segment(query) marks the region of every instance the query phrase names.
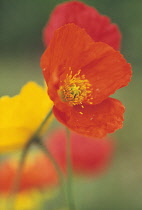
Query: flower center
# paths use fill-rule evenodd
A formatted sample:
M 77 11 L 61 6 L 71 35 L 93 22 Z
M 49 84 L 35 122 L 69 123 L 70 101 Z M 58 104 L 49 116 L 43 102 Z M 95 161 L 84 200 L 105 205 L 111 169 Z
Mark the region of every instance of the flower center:
M 62 101 L 70 103 L 68 104 L 71 105 L 78 105 L 83 103 L 81 102 L 86 102 L 90 104 L 92 104 L 91 99 L 92 99 L 91 96 L 92 90 L 91 86 L 92 86 L 89 82 L 85 77 L 85 75 L 80 75 L 81 70 L 79 70 L 74 76 L 72 73 L 72 71 L 70 71 L 70 74 L 67 74 L 66 78 L 63 82 L 63 85 L 61 85 L 58 92 L 62 100 Z M 70 67 L 69 69 L 71 69 Z

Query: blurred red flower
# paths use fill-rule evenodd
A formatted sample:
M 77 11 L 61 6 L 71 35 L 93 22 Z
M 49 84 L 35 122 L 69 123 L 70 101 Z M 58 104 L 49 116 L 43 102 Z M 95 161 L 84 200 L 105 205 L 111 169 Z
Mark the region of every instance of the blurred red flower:
M 114 151 L 115 145 L 113 140 L 109 137 L 102 139 L 94 139 L 77 134 L 73 132 L 71 132 L 71 156 L 73 169 L 74 173 L 78 173 L 84 175 L 96 175 L 101 173 L 99 172 L 102 172 L 107 168 L 111 161 Z M 62 168 L 65 172 L 66 166 L 66 133 L 64 130 L 60 129 L 50 136 L 46 144 L 48 148 L 58 163 Z
M 53 186 L 57 184 L 58 178 L 55 170 L 54 167 L 48 158 L 42 153 L 39 153 L 35 155 L 31 154 L 29 158 L 25 162 L 21 177 L 19 191 L 34 189 L 38 188 L 39 189 L 44 189 L 44 188 Z M 3 161 L 0 165 L 0 192 L 5 193 L 9 193 L 13 186 L 18 167 L 19 162 L 17 158 L 13 158 Z
M 58 120 L 72 130 L 83 135 L 101 138 L 108 133 L 111 133 L 122 127 L 124 108 L 120 101 L 113 98 L 109 98 L 116 90 L 127 85 L 131 77 L 131 66 L 126 61 L 121 54 L 105 43 L 99 42 L 94 42 L 90 36 L 81 28 L 73 24 L 66 24 L 56 31 L 49 46 L 45 51 L 41 58 L 41 66 L 43 70 L 43 74 L 48 87 L 48 93 L 54 104 L 53 110 L 54 114 Z
M 69 23 L 73 23 L 86 30 L 87 33 L 92 37 L 94 41 L 99 41 L 104 42 L 108 44 L 114 48 L 115 50 L 119 50 L 120 48 L 121 34 L 117 25 L 112 23 L 111 22 L 109 18 L 109 17 L 102 15 L 94 8 L 83 3 L 84 2 L 74 1 L 70 1 L 58 5 L 53 11 L 47 24 L 44 29 L 43 34 L 43 39 L 45 46 L 48 46 L 49 42 L 52 38 L 54 31 L 65 24 Z
M 100 139 L 92 139 L 85 137 L 79 135 L 71 132 L 71 156 L 73 164 L 73 170 L 75 174 L 90 175 L 96 175 L 105 170 L 109 164 L 113 155 L 114 149 L 114 142 L 110 138 Z M 43 153 L 39 152 L 39 153 L 29 155 L 25 163 L 23 170 L 22 176 L 21 178 L 19 191 L 29 190 L 36 189 L 44 189 L 50 187 L 56 186 L 58 182 L 58 178 L 56 173 L 54 167 L 50 161 Z M 58 130 L 48 138 L 46 142 L 46 145 L 64 172 L 66 167 L 66 134 L 64 130 Z M 0 193 L 9 193 L 12 188 L 19 162 L 17 158 L 12 158 L 1 162 L 0 167 Z

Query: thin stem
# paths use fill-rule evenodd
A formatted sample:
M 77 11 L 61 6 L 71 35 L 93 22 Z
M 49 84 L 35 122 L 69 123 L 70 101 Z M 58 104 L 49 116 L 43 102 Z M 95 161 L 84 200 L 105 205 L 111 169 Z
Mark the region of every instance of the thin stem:
M 64 180 L 64 176 L 62 171 L 60 167 L 56 161 L 52 154 L 48 149 L 47 146 L 46 148 L 42 141 L 39 142 L 37 142 L 38 144 L 50 160 L 54 167 L 57 173 L 60 185 L 60 188 L 59 188 L 61 192 L 61 196 L 63 195 L 67 203 L 66 196 L 66 192 Z
M 24 165 L 26 157 L 28 153 L 30 147 L 28 144 L 24 149 L 21 156 L 19 163 L 18 169 L 17 170 L 16 175 L 14 179 L 12 187 L 10 191 L 8 199 L 9 199 L 9 206 L 8 204 L 9 209 L 14 210 L 14 205 L 16 197 L 15 196 L 18 190 L 19 190 L 21 178 Z
M 72 184 L 73 183 L 72 176 L 73 178 L 72 173 L 72 165 L 71 150 L 71 143 L 70 132 L 66 127 L 66 153 L 67 169 L 67 197 L 69 208 L 69 210 L 73 210 L 77 209 L 75 207 L 74 198 L 73 200 Z
M 47 156 L 49 158 L 53 165 L 58 175 L 59 181 L 61 185 L 62 187 L 64 183 L 64 177 L 62 172 L 61 169 L 53 156 L 46 146 L 44 145 L 42 141 L 41 141 L 37 142 L 37 143 Z
M 38 128 L 29 142 L 29 143 L 35 140 L 33 139 L 38 136 L 43 127 L 52 114 L 52 108 L 50 111 L 46 116 Z
M 36 131 L 33 135 L 29 140 L 26 145 L 22 153 L 21 158 L 19 164 L 19 168 L 17 169 L 17 173 L 15 179 L 14 178 L 14 183 L 10 192 L 10 196 L 16 194 L 17 190 L 18 191 L 20 183 L 22 172 L 26 157 L 30 148 L 32 144 L 38 142 L 36 141 L 40 141 L 39 140 L 38 136 L 40 132 L 44 125 L 50 117 L 52 113 L 52 110 L 50 110 L 50 111 L 46 116 Z

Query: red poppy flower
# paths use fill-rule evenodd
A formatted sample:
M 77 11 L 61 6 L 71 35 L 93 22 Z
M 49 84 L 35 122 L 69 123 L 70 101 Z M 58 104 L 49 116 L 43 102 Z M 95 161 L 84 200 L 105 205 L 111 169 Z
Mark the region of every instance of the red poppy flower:
M 114 143 L 111 138 L 99 139 L 93 139 L 86 137 L 73 133 L 71 133 L 71 157 L 73 166 L 73 170 L 75 174 L 90 175 L 97 175 L 105 170 L 111 161 L 113 155 L 114 149 Z M 39 152 L 39 153 L 29 155 L 26 160 L 23 170 L 20 183 L 19 192 L 27 190 L 40 189 L 44 189 L 48 187 L 52 187 L 58 185 L 58 177 L 54 168 L 54 167 L 48 158 L 43 153 Z M 66 134 L 64 130 L 60 129 L 47 138 L 46 144 L 47 148 L 48 148 L 59 165 L 64 172 L 66 171 Z M 13 186 L 19 162 L 15 157 L 8 160 L 5 160 L 0 163 L 0 193 L 6 194 L 9 193 Z
M 56 118 L 70 129 L 83 135 L 95 137 L 102 137 L 109 133 L 111 133 L 122 127 L 124 108 L 120 101 L 108 97 L 118 89 L 127 85 L 131 77 L 131 66 L 126 61 L 121 54 L 105 43 L 99 42 L 94 42 L 90 36 L 81 28 L 73 24 L 67 24 L 56 31 L 49 46 L 45 51 L 41 58 L 41 66 L 43 70 L 43 74 L 48 87 L 48 93 L 51 99 L 54 103 L 53 111 Z
M 50 161 L 46 156 L 41 153 L 37 154 L 39 155 L 34 156 L 31 155 L 26 162 L 24 166 L 20 183 L 19 191 L 41 188 L 41 189 L 52 186 L 56 185 L 57 183 L 58 178 L 55 170 L 54 167 Z M 9 160 L 3 161 L 0 165 L 0 192 L 5 193 L 9 193 L 13 186 L 19 162 L 16 158 L 14 158 Z
M 97 175 L 101 172 L 102 172 L 107 168 L 111 161 L 114 151 L 114 142 L 113 140 L 109 138 L 101 139 L 94 139 L 86 137 L 80 135 L 75 133 L 71 132 L 71 153 L 72 165 L 74 173 L 78 173 L 84 175 Z M 65 172 L 66 170 L 66 133 L 65 131 L 60 129 L 53 134 L 48 138 L 47 145 L 48 148 L 58 163 L 62 168 Z
M 86 30 L 87 33 L 92 37 L 94 41 L 99 41 L 104 42 L 108 44 L 114 48 L 115 50 L 119 50 L 120 47 L 121 35 L 117 25 L 111 23 L 109 18 L 106 16 L 99 14 L 99 13 L 96 9 L 78 1 L 70 1 L 61 4 L 56 7 L 53 11 L 49 20 L 49 21 L 45 27 L 43 33 L 43 40 L 45 44 L 45 46 L 48 46 L 49 42 L 51 39 L 55 30 L 64 25 L 64 24 L 73 23 Z

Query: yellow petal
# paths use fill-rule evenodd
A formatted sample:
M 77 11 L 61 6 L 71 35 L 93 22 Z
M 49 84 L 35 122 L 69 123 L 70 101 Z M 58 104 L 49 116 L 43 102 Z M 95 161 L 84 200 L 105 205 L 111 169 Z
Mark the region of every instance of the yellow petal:
M 19 95 L 12 97 L 5 96 L 0 99 L 0 152 L 3 152 L 23 147 L 34 133 L 51 109 L 53 105 L 52 101 L 49 98 L 45 89 L 34 82 L 28 82 L 22 89 Z M 44 127 L 45 128 L 46 126 L 46 130 L 50 122 L 48 121 Z
M 1 195 L 0 200 L 0 210 L 8 210 L 12 209 L 13 206 L 14 208 L 14 210 L 39 210 L 41 207 L 41 205 L 45 199 L 46 201 L 52 199 L 55 195 L 55 193 L 53 192 L 43 192 L 45 193 L 35 190 L 30 190 L 32 191 L 27 191 L 19 193 L 14 197 L 14 199 L 9 201 L 7 196 L 3 195 Z M 12 202 L 13 200 L 14 202 L 14 203 Z

